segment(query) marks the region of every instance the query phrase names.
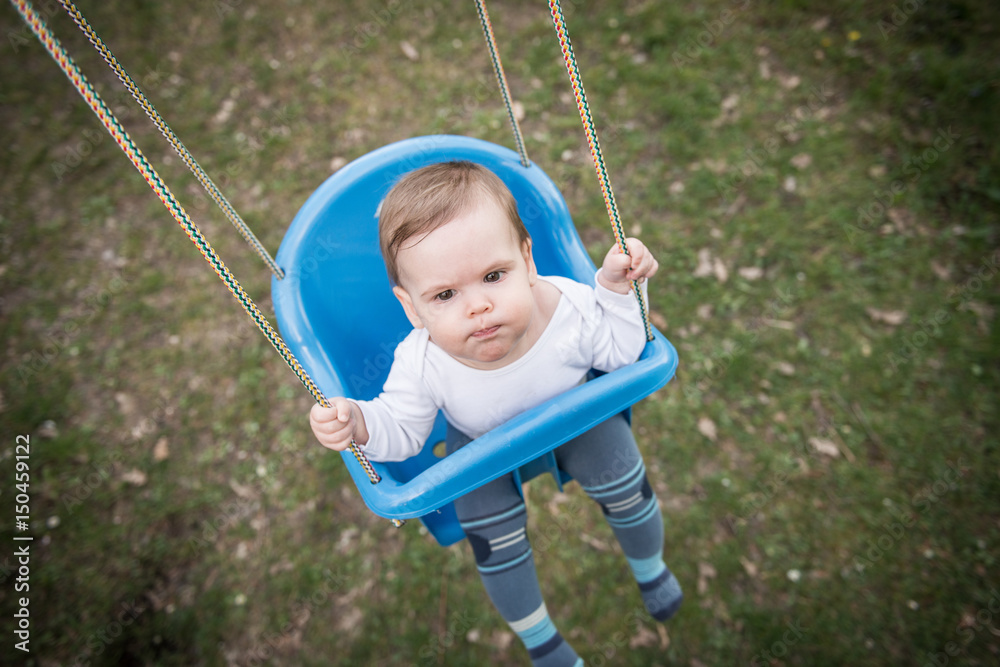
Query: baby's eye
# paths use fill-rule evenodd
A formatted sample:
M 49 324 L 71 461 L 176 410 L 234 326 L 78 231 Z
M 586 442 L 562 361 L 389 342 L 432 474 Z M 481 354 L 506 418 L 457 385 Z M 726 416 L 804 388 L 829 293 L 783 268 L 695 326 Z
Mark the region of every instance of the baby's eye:
M 435 299 L 439 301 L 446 302 L 453 298 L 455 294 L 454 290 L 449 289 L 442 292 L 436 295 Z
M 493 271 L 484 276 L 484 282 L 489 283 L 494 283 L 499 281 L 503 276 L 504 271 Z

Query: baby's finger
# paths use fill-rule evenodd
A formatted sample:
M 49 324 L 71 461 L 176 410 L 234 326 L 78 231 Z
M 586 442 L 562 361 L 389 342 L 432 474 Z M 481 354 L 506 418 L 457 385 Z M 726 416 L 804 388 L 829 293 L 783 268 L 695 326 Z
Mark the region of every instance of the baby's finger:
M 605 258 L 602 267 L 606 276 L 612 281 L 619 282 L 625 280 L 628 271 L 631 265 L 631 258 L 627 255 L 622 254 L 616 251 L 616 249 L 612 249 Z
M 337 411 L 336 418 L 340 423 L 347 423 L 350 419 L 352 415 L 350 402 L 346 399 L 341 397 L 333 399 L 332 403 L 333 407 Z
M 644 251 L 641 257 L 637 258 L 637 262 L 634 263 L 630 275 L 631 279 L 650 278 L 654 276 L 658 269 L 658 263 L 649 251 Z
M 338 411 L 336 407 L 325 407 L 317 403 L 312 406 L 310 413 L 310 421 L 316 425 L 322 425 L 338 420 Z

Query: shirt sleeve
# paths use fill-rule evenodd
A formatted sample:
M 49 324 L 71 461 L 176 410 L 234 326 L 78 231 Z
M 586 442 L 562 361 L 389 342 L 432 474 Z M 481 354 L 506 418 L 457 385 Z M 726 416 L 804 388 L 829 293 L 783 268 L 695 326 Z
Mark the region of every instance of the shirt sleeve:
M 439 409 L 419 370 L 422 366 L 417 358 L 418 354 L 405 341 L 398 346 L 387 379 L 379 396 L 370 401 L 357 401 L 364 417 L 370 440 L 361 448 L 371 460 L 380 462 L 405 460 L 419 453 L 431 431 Z
M 625 366 L 636 361 L 646 345 L 646 336 L 638 301 L 631 290 L 626 294 L 620 294 L 603 287 L 595 276 L 594 294 L 596 299 L 594 310 L 585 317 L 586 321 L 584 326 L 588 328 L 593 342 L 593 354 L 592 367 L 601 371 L 609 372 Z M 644 301 L 648 303 L 646 281 L 642 281 L 640 288 L 642 292 Z

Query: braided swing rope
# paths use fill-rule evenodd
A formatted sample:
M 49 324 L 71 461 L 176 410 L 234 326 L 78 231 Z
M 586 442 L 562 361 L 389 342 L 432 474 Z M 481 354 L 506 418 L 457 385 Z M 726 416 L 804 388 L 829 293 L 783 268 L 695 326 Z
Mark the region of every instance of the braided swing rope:
M 279 266 L 222 193 L 167 124 L 138 86 L 71 0 L 59 0 L 62 6 L 126 87 L 136 101 L 174 149 L 177 154 L 188 167 L 208 194 L 215 202 L 244 239 L 279 280 L 284 278 L 284 272 Z
M 628 255 L 625 237 L 610 181 L 599 144 L 595 126 L 587 100 L 576 59 L 568 34 L 562 9 L 559 0 L 549 0 L 549 6 L 578 108 L 606 205 L 616 242 L 621 252 Z M 647 306 L 638 282 L 632 279 L 631 284 L 632 290 L 639 303 L 647 341 L 653 341 L 653 334 L 647 311 Z
M 35 11 L 28 0 L 10 0 L 22 17 L 116 142 L 160 199 L 247 313 L 317 402 L 324 407 L 330 407 L 329 402 L 258 308 L 185 211 L 90 83 Z M 350 450 L 373 483 L 379 482 L 380 478 L 365 455 L 352 440 Z M 395 525 L 403 525 L 397 520 L 392 520 Z
M 514 111 L 511 97 L 502 63 L 499 54 L 491 22 L 485 4 L 485 0 L 476 0 L 476 5 L 500 92 L 507 110 L 509 120 L 514 136 L 516 147 L 521 159 L 522 166 L 529 167 L 530 163 L 522 136 L 519 124 Z

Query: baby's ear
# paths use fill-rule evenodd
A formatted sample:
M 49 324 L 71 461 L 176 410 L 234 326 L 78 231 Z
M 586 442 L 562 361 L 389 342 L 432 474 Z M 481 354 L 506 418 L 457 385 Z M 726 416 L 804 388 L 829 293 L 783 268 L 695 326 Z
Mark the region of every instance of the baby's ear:
M 421 330 L 424 326 L 413 305 L 412 299 L 406 290 L 397 285 L 392 288 L 393 293 L 402 306 L 407 317 L 413 327 Z
M 521 243 L 522 255 L 526 263 L 528 271 L 529 284 L 534 285 L 537 280 L 537 269 L 533 259 L 532 248 L 532 242 L 530 237 Z

